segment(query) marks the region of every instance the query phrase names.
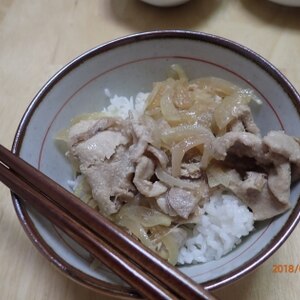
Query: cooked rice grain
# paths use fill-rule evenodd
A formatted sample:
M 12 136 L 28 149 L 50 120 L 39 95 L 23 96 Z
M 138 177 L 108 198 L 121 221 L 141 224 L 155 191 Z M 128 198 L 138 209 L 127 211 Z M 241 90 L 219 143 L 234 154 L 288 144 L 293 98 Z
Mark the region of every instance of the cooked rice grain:
M 238 198 L 233 195 L 215 193 L 210 199 L 210 201 L 203 206 L 203 214 L 199 217 L 199 222 L 194 228 L 185 244 L 180 251 L 178 259 L 178 264 L 187 264 L 212 261 L 220 258 L 229 252 L 241 242 L 241 237 L 248 235 L 251 230 L 253 230 L 253 224 L 254 222 L 253 215 L 248 209 Z

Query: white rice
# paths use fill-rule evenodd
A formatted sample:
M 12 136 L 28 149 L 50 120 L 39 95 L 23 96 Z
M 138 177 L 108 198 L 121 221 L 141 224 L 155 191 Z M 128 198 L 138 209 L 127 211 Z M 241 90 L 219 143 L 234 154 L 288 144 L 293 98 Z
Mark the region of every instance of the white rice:
M 195 226 L 184 246 L 181 248 L 178 259 L 178 264 L 187 264 L 212 261 L 220 258 L 229 252 L 241 242 L 241 237 L 248 235 L 253 228 L 253 215 L 243 203 L 238 198 L 233 195 L 215 193 L 210 199 L 210 201 L 204 205 L 202 214 L 199 219 L 199 223 Z
M 112 96 L 109 90 L 105 88 L 105 94 L 109 99 L 111 104 L 106 108 L 105 108 L 101 111 L 104 112 L 110 115 L 118 116 L 125 119 L 128 117 L 129 111 L 131 111 L 134 117 L 137 118 L 143 114 L 146 107 L 146 100 L 149 94 L 150 93 L 141 93 L 143 92 L 138 93 L 135 99 L 132 97 L 128 98 L 123 96 L 120 96 L 116 95 Z
M 225 255 L 233 249 L 241 242 L 241 237 L 248 235 L 253 228 L 254 220 L 253 215 L 243 203 L 234 195 L 215 193 L 210 199 L 210 201 L 204 205 L 202 214 L 199 218 L 199 222 L 189 234 L 189 237 L 184 246 L 181 248 L 178 259 L 178 264 L 202 263 L 218 259 Z M 130 110 L 135 118 L 140 116 L 144 113 L 146 101 L 148 94 L 142 93 L 137 94 L 136 98 L 130 97 L 129 99 L 123 96 L 116 95 L 112 96 L 109 90 L 105 90 L 105 94 L 110 100 L 110 105 L 102 111 L 108 114 L 127 118 Z

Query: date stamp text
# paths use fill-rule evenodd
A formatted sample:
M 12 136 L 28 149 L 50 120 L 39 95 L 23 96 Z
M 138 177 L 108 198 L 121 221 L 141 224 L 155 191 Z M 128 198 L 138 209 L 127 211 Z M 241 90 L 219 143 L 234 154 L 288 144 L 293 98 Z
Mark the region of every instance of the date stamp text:
M 300 275 L 300 264 L 274 264 L 272 268 L 272 273 L 295 273 L 293 274 L 299 273 Z

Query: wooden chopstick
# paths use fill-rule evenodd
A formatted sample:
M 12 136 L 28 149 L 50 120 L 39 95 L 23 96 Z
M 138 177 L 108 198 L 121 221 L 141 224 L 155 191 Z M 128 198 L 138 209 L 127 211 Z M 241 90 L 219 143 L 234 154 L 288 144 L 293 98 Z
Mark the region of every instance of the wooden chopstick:
M 108 261 L 100 257 L 98 253 L 99 249 L 107 255 L 112 254 L 110 258 L 110 266 L 119 276 L 123 278 L 143 295 L 148 299 L 169 299 L 170 295 L 169 290 L 173 292 L 171 299 L 181 298 L 182 299 L 216 299 L 200 285 L 195 282 L 172 266 L 167 263 L 154 253 L 149 250 L 107 219 L 89 207 L 72 194 L 66 190 L 42 173 L 21 159 L 14 155 L 0 144 L 0 159 L 1 163 L 0 180 L 18 195 L 37 209 L 47 218 L 77 241 L 84 246 L 96 257 L 104 263 Z M 32 188 L 35 192 L 35 201 L 33 201 L 32 191 L 30 191 L 30 196 L 25 194 Z M 16 183 L 18 180 L 19 186 L 17 191 Z M 113 246 L 110 241 L 114 242 Z
M 84 247 L 94 256 L 124 279 L 132 286 L 136 288 L 144 297 L 151 299 L 173 299 L 174 296 L 167 290 L 159 285 L 146 273 L 141 273 L 137 267 L 128 258 L 120 256 L 116 250 L 107 243 L 78 223 L 67 214 L 56 206 L 47 198 L 35 190 L 29 185 L 24 183 L 21 179 L 0 163 L 0 180 L 4 183 L 15 193 L 34 207 L 48 219 L 70 236 Z

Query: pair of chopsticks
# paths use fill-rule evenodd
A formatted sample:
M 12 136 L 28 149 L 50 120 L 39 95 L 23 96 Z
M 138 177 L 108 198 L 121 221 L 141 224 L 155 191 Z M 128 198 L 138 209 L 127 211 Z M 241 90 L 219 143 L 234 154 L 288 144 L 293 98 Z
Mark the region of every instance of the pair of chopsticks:
M 163 260 L 109 220 L 92 209 L 68 191 L 1 145 L 0 146 L 0 180 L 24 201 L 32 206 L 50 221 L 62 230 L 118 275 L 130 285 L 137 290 L 139 294 L 147 299 L 217 299 L 200 285 Z

